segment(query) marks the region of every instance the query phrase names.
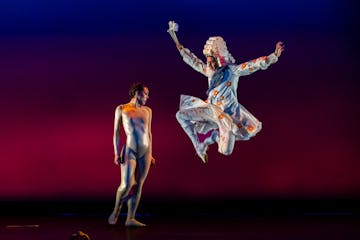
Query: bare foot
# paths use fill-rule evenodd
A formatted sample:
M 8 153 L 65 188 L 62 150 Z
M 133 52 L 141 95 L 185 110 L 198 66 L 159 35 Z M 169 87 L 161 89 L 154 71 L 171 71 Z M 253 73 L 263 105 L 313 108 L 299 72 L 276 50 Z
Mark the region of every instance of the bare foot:
M 114 212 L 109 216 L 108 221 L 108 223 L 111 225 L 115 225 L 117 222 L 119 214 L 118 214 Z
M 208 162 L 208 156 L 206 152 L 208 147 L 208 145 L 204 143 L 198 143 L 196 150 L 197 154 L 205 164 L 206 163 Z
M 147 225 L 145 224 L 144 224 L 134 219 L 127 219 L 125 223 L 125 226 L 128 227 L 143 227 Z
M 208 154 L 205 154 L 203 158 L 201 158 L 204 163 L 208 163 Z

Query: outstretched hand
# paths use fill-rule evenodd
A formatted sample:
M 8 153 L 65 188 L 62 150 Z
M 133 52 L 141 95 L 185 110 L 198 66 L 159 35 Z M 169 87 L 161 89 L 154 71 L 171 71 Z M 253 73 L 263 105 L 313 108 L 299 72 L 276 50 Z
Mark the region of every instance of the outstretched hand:
M 280 57 L 281 53 L 284 51 L 284 47 L 283 42 L 279 41 L 278 43 L 277 41 L 275 52 L 274 52 L 277 57 Z
M 121 156 L 115 155 L 114 158 L 114 164 L 116 165 L 120 165 L 122 161 L 122 160 Z
M 154 166 L 156 162 L 154 157 L 151 156 L 151 166 Z

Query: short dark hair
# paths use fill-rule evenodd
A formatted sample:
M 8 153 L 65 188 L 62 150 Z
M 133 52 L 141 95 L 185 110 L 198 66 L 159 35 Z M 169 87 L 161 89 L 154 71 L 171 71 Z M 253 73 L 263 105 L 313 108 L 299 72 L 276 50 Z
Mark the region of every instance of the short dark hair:
M 146 86 L 144 83 L 139 82 L 137 83 L 132 84 L 131 88 L 130 86 L 129 94 L 131 98 L 133 98 L 138 90 L 139 91 L 145 90 L 143 89 L 147 87 Z

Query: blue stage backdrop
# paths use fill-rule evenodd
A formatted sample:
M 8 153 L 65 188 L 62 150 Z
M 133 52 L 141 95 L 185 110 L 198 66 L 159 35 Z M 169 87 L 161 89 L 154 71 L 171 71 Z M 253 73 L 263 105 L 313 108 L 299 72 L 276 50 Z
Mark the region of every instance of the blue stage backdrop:
M 223 198 L 249 197 L 262 198 L 359 197 L 360 182 L 359 141 L 359 39 L 356 35 L 358 20 L 355 1 L 316 0 L 276 1 L 185 0 L 179 1 L 82 0 L 42 1 L 9 0 L 0 2 L 0 162 L 0 199 L 31 199 L 112 198 L 120 179 L 120 171 L 113 163 L 112 135 L 114 111 L 117 105 L 129 101 L 128 90 L 132 82 L 143 81 L 150 87 L 149 105 L 153 110 L 153 150 L 157 163 L 151 170 L 144 188 L 144 196 L 154 198 Z M 263 123 L 263 130 L 254 138 L 246 142 L 237 142 L 232 156 L 219 155 L 216 144 L 209 149 L 209 163 L 205 166 L 196 155 L 190 141 L 175 119 L 181 93 L 206 99 L 207 80 L 184 63 L 166 30 L 168 20 L 176 20 L 180 26 L 178 36 L 182 44 L 203 59 L 202 47 L 209 36 L 220 35 L 226 40 L 229 50 L 239 63 L 270 54 L 278 40 L 284 41 L 286 50 L 277 63 L 268 69 L 239 79 L 238 100 Z

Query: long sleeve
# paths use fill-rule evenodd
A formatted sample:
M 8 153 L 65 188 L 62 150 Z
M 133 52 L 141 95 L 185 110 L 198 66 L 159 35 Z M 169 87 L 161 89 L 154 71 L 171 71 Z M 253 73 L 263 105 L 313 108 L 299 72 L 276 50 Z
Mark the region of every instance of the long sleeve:
M 189 49 L 185 48 L 183 48 L 180 52 L 180 54 L 182 57 L 185 63 L 186 63 L 190 66 L 195 70 L 201 73 L 206 76 L 206 64 L 192 53 Z
M 270 54 L 270 55 L 257 58 L 253 60 L 243 63 L 242 64 L 233 66 L 233 71 L 236 75 L 243 76 L 251 74 L 259 70 L 263 70 L 267 69 L 270 65 L 276 63 L 278 59 L 278 58 L 274 53 Z

